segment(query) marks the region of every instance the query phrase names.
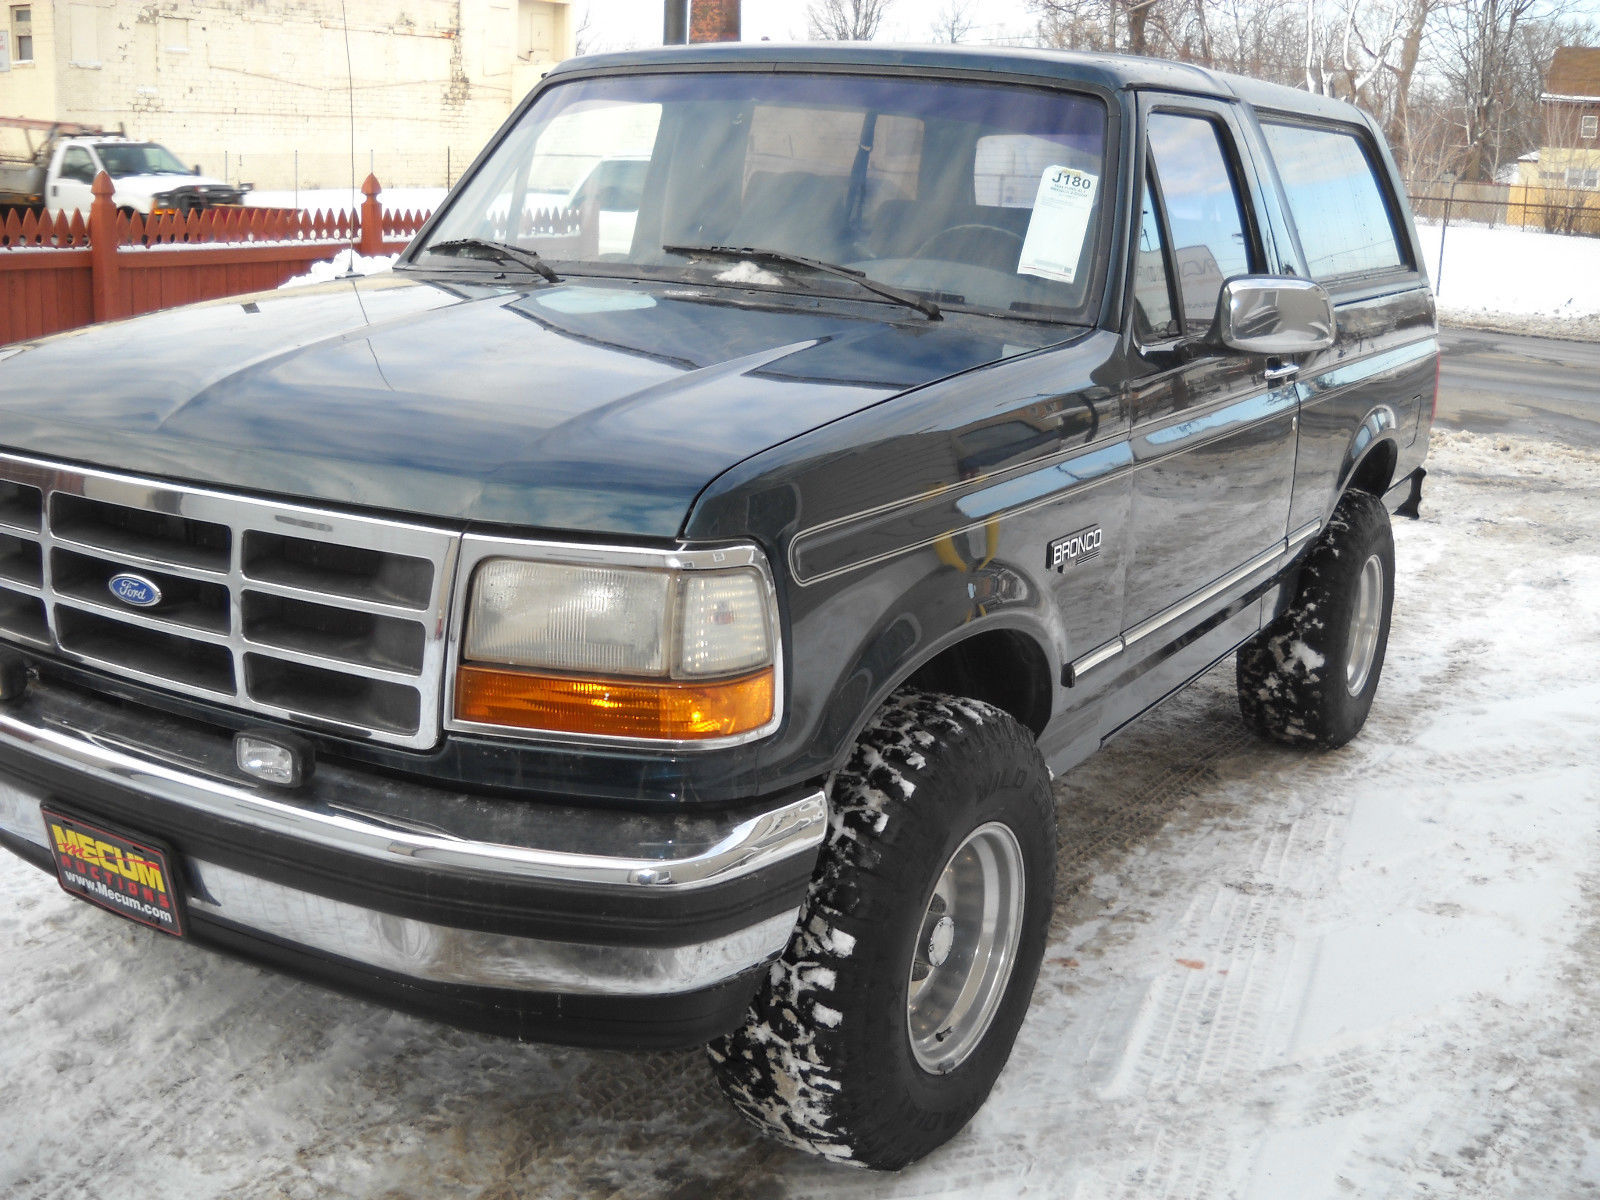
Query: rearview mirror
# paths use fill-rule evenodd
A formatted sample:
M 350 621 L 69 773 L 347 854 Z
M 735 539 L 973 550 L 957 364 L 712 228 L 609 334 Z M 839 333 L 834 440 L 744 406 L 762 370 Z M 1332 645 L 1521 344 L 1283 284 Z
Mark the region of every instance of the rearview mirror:
M 1335 342 L 1336 321 L 1330 296 L 1320 285 L 1307 280 L 1285 276 L 1237 276 L 1223 283 L 1209 340 L 1228 348 L 1257 355 L 1292 356 L 1330 348 Z

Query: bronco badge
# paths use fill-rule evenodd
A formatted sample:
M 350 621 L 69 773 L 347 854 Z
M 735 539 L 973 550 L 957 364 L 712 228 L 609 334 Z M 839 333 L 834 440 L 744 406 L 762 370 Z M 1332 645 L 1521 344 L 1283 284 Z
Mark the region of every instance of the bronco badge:
M 1068 567 L 1099 556 L 1102 546 L 1103 535 L 1101 526 L 1090 526 L 1048 543 L 1045 566 L 1062 574 Z
M 158 605 L 162 599 L 162 592 L 155 582 L 143 576 L 126 572 L 113 575 L 106 585 L 111 594 L 124 603 L 139 608 L 149 608 Z

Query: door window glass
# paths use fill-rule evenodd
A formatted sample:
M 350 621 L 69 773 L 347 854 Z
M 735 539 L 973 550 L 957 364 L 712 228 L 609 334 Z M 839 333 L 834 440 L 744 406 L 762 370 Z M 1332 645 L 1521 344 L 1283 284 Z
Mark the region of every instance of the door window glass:
M 1221 129 L 1209 119 L 1158 112 L 1149 119 L 1149 148 L 1160 187 L 1171 234 L 1185 324 L 1191 333 L 1205 329 L 1212 321 L 1223 280 L 1251 271 L 1251 251 L 1236 185 L 1221 139 Z
M 95 174 L 91 157 L 86 150 L 74 147 L 65 150 L 59 175 L 63 178 L 84 183 L 92 183 Z
M 1319 281 L 1396 269 L 1406 265 L 1372 160 L 1356 136 L 1342 131 L 1266 122 L 1262 128 L 1282 181 L 1312 279 Z
M 1169 265 L 1165 242 L 1155 210 L 1153 176 L 1147 182 L 1141 214 L 1134 269 L 1134 306 L 1136 334 L 1141 341 L 1150 342 L 1178 336 L 1181 330 L 1171 304 L 1169 282 Z

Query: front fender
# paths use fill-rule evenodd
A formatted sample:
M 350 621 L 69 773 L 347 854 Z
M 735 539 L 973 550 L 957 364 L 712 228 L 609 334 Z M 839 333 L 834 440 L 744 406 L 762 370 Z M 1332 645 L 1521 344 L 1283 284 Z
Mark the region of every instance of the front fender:
M 142 215 L 149 215 L 153 208 L 153 195 L 120 190 L 115 190 L 112 199 L 113 205 L 119 209 L 127 209 Z
M 966 565 L 955 552 L 940 555 L 936 546 L 930 554 L 914 556 L 922 570 L 912 578 L 896 572 L 903 584 L 849 650 L 836 684 L 823 698 L 810 757 L 836 767 L 842 763 L 860 732 L 887 697 L 938 656 L 972 637 L 1004 631 L 1015 635 L 1018 652 L 1035 657 L 1040 678 L 1050 679 L 1049 662 L 1059 660 L 1059 650 L 1052 650 L 1061 637 L 1047 599 L 1023 572 L 999 560 Z M 841 607 L 853 607 L 848 597 L 840 596 Z M 838 629 L 848 617 L 828 623 Z

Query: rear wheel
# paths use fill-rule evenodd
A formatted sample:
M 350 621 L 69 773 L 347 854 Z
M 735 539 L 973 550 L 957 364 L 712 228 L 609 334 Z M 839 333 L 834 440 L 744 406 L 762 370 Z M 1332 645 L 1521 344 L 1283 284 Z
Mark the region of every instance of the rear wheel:
M 835 783 L 829 835 L 795 934 L 783 957 L 772 967 L 742 1026 L 708 1048 L 720 1086 L 738 1110 L 764 1132 L 802 1150 L 878 1169 L 894 1169 L 919 1159 L 960 1131 L 986 1099 L 1009 1054 L 1029 1002 L 1046 939 L 1054 880 L 1055 824 L 1049 777 L 1029 732 L 1004 712 L 977 701 L 908 691 L 893 698 L 868 727 Z
M 1242 715 L 1263 734 L 1280 741 L 1334 747 L 1343 745 L 1359 732 L 1371 708 L 1383 666 L 1392 611 L 1394 568 L 1393 540 L 1387 511 L 1377 496 L 1354 491 L 1345 496 L 1302 567 L 1296 597 L 1288 609 L 1272 625 L 1238 651 L 1237 682 Z

